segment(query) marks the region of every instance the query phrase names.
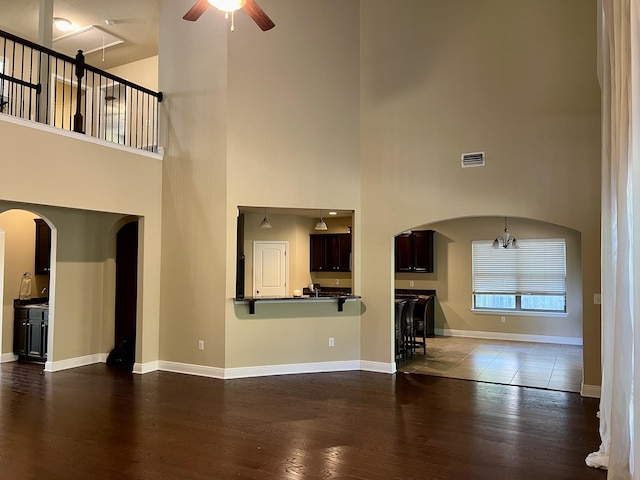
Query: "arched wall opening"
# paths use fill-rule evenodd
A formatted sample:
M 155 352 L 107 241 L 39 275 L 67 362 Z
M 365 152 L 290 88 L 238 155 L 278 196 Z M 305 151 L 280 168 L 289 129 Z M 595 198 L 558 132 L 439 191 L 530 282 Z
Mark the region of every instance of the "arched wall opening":
M 406 230 L 434 230 L 434 272 L 414 273 L 394 272 L 393 288 L 395 292 L 410 290 L 435 291 L 435 334 L 441 336 L 478 337 L 482 338 L 582 345 L 583 341 L 583 290 L 582 235 L 579 231 L 566 227 L 532 219 L 513 217 L 508 218 L 509 233 L 519 239 L 563 238 L 566 244 L 566 314 L 553 313 L 497 312 L 479 312 L 473 310 L 472 279 L 472 241 L 477 240 L 494 240 L 504 230 L 504 217 L 490 216 L 479 216 L 448 219 L 412 227 Z
M 104 332 L 114 330 L 115 238 L 117 231 L 116 225 L 127 215 L 119 214 L 13 202 L 0 202 L 0 221 L 4 211 L 5 222 L 14 211 L 27 212 L 28 231 L 32 233 L 34 218 L 43 218 L 51 228 L 51 263 L 49 292 L 49 323 L 48 348 L 45 371 L 56 371 L 88 364 L 106 361 L 109 350 L 113 347 L 113 335 Z M 8 267 L 13 259 L 8 233 L 13 227 L 4 228 L 3 297 L 3 313 L 1 345 L 2 361 L 13 361 L 13 299 L 18 295 L 19 277 L 26 266 Z M 33 265 L 33 233 L 28 237 L 21 237 L 16 241 L 19 246 L 30 245 L 24 262 Z M 32 289 L 39 295 L 46 284 L 37 278 Z M 139 317 L 140 306 L 136 305 Z M 34 271 L 30 265 L 27 270 Z
M 21 297 L 21 282 L 23 277 L 30 278 L 28 301 L 36 303 L 48 303 L 49 313 L 47 347 L 48 359 L 53 352 L 53 337 L 54 327 L 56 259 L 57 230 L 51 220 L 39 213 L 37 209 L 6 208 L 0 210 L 0 273 L 0 291 L 2 296 L 1 325 L 0 332 L 1 362 L 14 361 L 18 358 L 14 353 L 14 303 Z M 36 220 L 42 219 L 50 229 L 50 268 L 46 271 L 38 271 L 35 264 L 36 252 Z
M 524 239 L 545 238 L 564 238 L 567 246 L 567 315 L 531 316 L 519 315 L 502 323 L 499 315 L 472 313 L 471 241 L 476 240 L 492 240 L 502 233 L 504 217 L 491 217 L 487 216 L 452 219 L 413 227 L 413 230 L 435 230 L 434 273 L 395 273 L 395 288 L 419 288 L 437 290 L 436 328 L 441 332 L 451 330 L 466 332 L 476 331 L 557 337 L 562 337 L 572 344 L 582 338 L 582 300 L 581 234 L 576 230 L 535 220 L 520 218 L 509 218 L 509 230 L 515 237 Z

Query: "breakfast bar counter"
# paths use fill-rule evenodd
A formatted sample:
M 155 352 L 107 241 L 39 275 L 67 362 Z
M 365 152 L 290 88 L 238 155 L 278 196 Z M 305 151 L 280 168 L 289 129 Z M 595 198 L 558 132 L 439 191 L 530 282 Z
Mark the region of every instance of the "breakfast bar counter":
M 337 302 L 337 311 L 342 312 L 343 308 L 345 302 L 359 300 L 361 297 L 357 295 L 353 295 L 349 294 L 345 295 L 335 294 L 321 294 L 317 296 L 313 295 L 305 295 L 289 297 L 251 297 L 235 298 L 233 299 L 235 304 L 249 304 L 249 314 L 255 314 L 256 303 L 316 303 Z

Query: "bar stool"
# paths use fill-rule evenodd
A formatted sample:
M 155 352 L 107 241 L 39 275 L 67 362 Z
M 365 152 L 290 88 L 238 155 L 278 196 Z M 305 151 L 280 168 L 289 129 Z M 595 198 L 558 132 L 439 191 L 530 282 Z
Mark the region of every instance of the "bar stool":
M 407 303 L 405 299 L 395 299 L 395 315 L 394 319 L 395 339 L 395 356 L 396 362 L 404 358 L 405 353 L 404 350 L 404 332 L 403 323 L 404 325 L 403 316 L 404 310 L 406 303 Z
M 403 344 L 405 357 L 412 357 L 416 344 L 416 339 L 414 327 L 414 311 L 418 298 L 416 297 L 407 299 L 403 309 L 402 317 L 403 329 Z

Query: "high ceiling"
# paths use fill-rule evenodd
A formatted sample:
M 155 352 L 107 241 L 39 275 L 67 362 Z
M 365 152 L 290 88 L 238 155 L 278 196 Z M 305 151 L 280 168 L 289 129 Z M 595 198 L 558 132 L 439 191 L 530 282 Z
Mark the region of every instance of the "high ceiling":
M 95 25 L 124 40 L 121 44 L 107 48 L 102 62 L 102 50 L 87 55 L 87 62 L 99 68 L 106 69 L 123 64 L 157 55 L 158 37 L 159 0 L 54 0 L 54 17 L 66 18 L 80 28 Z M 35 42 L 38 42 L 38 29 L 40 0 L 0 0 L 0 29 Z M 54 39 L 64 34 L 54 28 L 53 35 Z M 108 19 L 114 21 L 113 26 L 107 26 L 104 21 Z

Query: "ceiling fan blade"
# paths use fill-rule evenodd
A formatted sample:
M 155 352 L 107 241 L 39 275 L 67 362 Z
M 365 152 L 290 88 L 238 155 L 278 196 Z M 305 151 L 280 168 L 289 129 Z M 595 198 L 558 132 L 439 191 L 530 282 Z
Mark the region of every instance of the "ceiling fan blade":
M 183 17 L 184 20 L 195 21 L 206 11 L 210 4 L 207 0 L 198 0 L 193 6 Z
M 242 8 L 254 21 L 263 31 L 269 30 L 276 25 L 262 9 L 261 7 L 256 4 L 254 0 L 246 0 L 245 4 Z

